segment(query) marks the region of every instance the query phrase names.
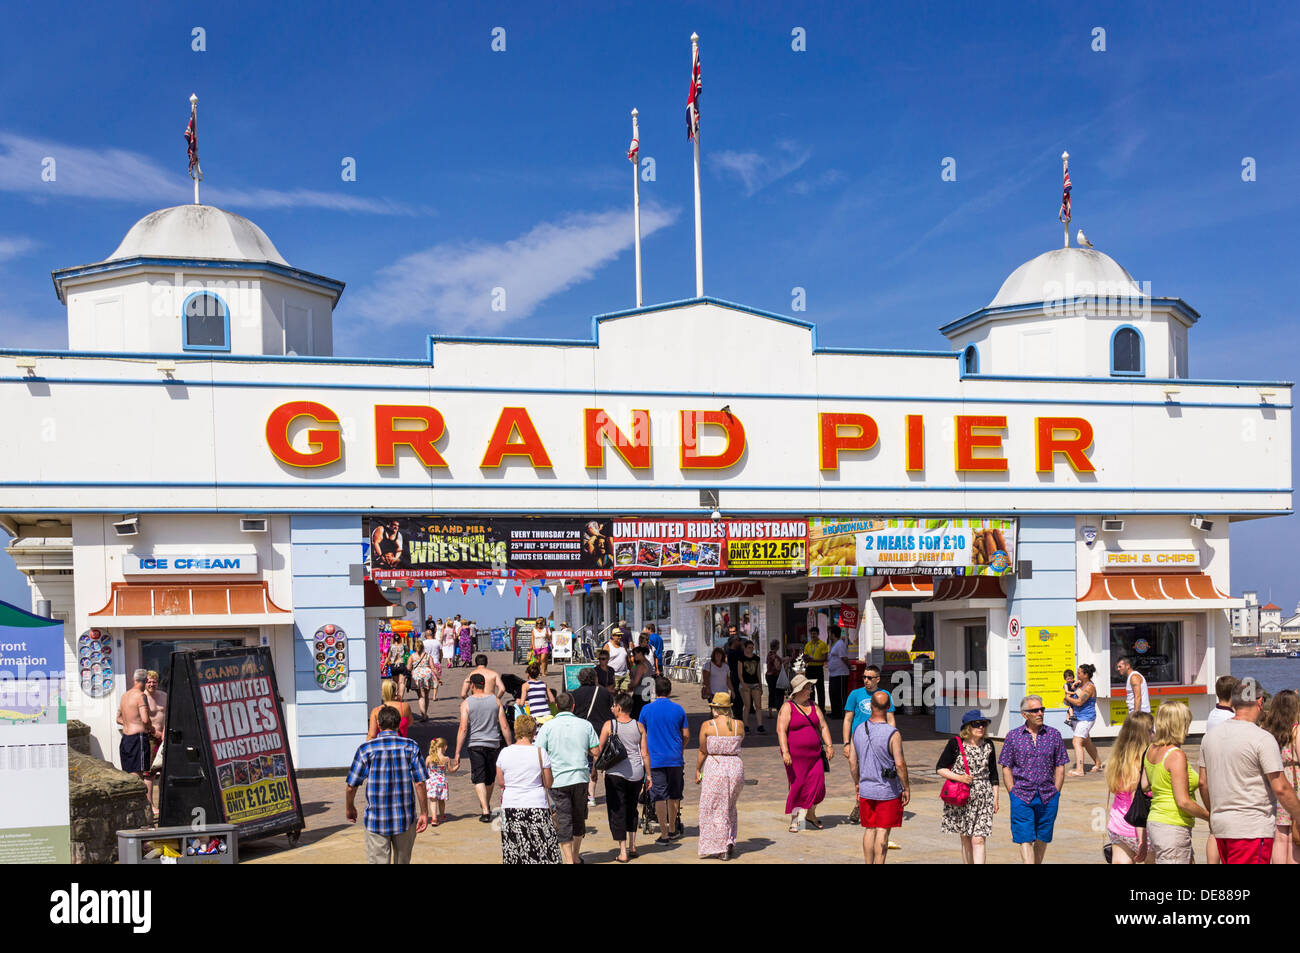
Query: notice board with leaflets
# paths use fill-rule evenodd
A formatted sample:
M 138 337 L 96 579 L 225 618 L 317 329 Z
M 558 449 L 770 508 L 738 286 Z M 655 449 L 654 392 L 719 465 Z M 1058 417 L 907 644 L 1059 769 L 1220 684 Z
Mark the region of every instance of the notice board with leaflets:
M 305 825 L 269 646 L 248 646 L 235 648 L 173 653 L 168 698 L 159 824 L 164 827 L 226 822 L 235 825 L 240 839 L 255 839 L 285 832 L 294 844 Z

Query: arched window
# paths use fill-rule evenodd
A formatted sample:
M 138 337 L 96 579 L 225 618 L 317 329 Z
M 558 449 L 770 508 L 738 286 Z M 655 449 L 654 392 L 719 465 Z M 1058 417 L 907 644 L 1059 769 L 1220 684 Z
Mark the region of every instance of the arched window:
M 979 373 L 979 357 L 977 349 L 974 345 L 969 345 L 964 352 L 963 365 L 965 374 L 972 375 Z
M 1131 325 L 1124 325 L 1114 330 L 1111 340 L 1111 374 L 1123 376 L 1143 376 L 1145 372 L 1143 339 L 1139 331 Z
M 229 310 L 224 301 L 214 293 L 202 290 L 187 297 L 182 308 L 183 326 L 183 348 L 187 350 L 203 350 L 230 351 L 229 326 Z

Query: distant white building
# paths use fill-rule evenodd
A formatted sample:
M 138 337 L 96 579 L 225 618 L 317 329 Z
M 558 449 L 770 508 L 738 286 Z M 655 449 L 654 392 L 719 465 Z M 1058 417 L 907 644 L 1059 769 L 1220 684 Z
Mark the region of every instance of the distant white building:
M 1270 602 L 1260 608 L 1259 619 L 1259 629 L 1261 637 L 1268 641 L 1276 641 L 1282 633 L 1282 608 Z
M 1287 640 L 1300 640 L 1300 604 L 1297 604 L 1295 612 L 1292 616 L 1284 620 L 1281 625 L 1283 637 Z
M 1257 591 L 1247 590 L 1243 592 L 1244 606 L 1230 610 L 1232 638 L 1234 645 L 1253 645 L 1258 644 L 1260 635 L 1260 607 L 1257 596 Z

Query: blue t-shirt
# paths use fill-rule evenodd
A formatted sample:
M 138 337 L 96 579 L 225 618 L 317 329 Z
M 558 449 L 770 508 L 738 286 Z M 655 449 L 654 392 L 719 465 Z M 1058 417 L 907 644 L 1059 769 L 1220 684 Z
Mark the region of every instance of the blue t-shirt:
M 662 663 L 664 648 L 663 640 L 657 633 L 649 634 L 648 640 L 657 662 L 660 666 Z
M 848 695 L 845 705 L 845 711 L 852 711 L 854 715 L 850 733 L 851 739 L 856 733 L 858 726 L 869 720 L 871 708 L 870 701 L 871 693 L 865 687 L 856 689 Z M 895 709 L 891 693 L 888 711 L 892 713 Z
M 648 750 L 652 768 L 684 767 L 682 729 L 688 729 L 688 720 L 683 707 L 668 698 L 661 698 L 645 706 L 638 719 L 645 726 Z

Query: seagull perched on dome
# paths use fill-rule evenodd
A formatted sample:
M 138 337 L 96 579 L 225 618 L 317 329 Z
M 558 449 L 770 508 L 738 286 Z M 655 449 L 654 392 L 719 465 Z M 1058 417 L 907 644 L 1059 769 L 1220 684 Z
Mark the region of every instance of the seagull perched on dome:
M 1079 246 L 1084 247 L 1092 248 L 1093 244 L 1086 237 L 1082 229 L 1078 229 L 1076 239 Z

